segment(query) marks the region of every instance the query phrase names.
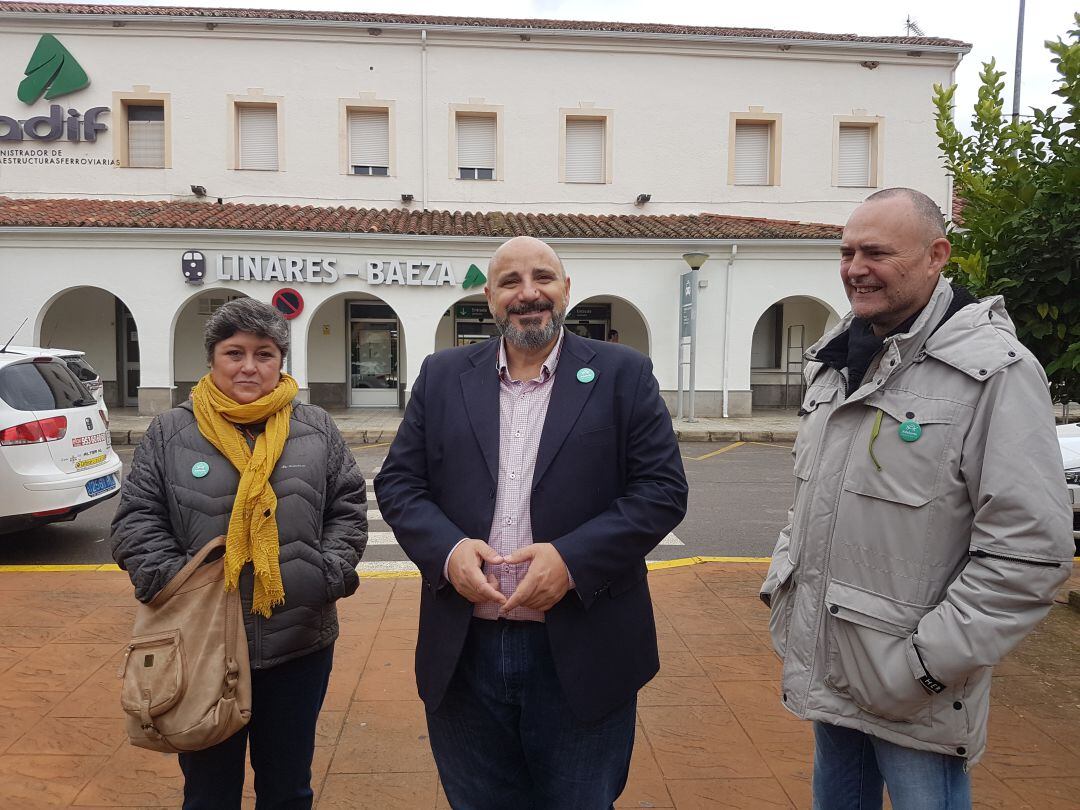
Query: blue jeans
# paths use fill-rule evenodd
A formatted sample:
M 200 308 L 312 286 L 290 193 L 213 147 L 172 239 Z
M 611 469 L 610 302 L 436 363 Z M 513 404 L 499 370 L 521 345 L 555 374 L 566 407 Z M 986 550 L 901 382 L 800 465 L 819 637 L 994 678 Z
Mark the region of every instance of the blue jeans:
M 447 798 L 454 810 L 598 810 L 611 807 L 626 784 L 634 738 L 636 698 L 593 725 L 580 724 L 573 716 L 558 681 L 544 625 L 536 622 L 473 619 L 462 655 L 446 696 L 437 710 L 427 716 L 432 749 Z
M 970 776 L 965 770 L 966 760 L 960 757 L 904 747 L 853 729 L 815 722 L 815 755 L 813 781 L 813 810 L 881 810 L 883 803 L 883 785 L 887 787 L 893 810 L 966 810 L 971 807 Z
M 333 660 L 334 646 L 325 648 L 269 669 L 252 671 L 252 715 L 247 726 L 225 741 L 205 750 L 177 755 L 185 778 L 183 810 L 240 809 L 244 782 L 246 750 L 250 738 L 257 810 L 309 810 L 312 806 L 311 772 L 317 719 L 326 693 Z

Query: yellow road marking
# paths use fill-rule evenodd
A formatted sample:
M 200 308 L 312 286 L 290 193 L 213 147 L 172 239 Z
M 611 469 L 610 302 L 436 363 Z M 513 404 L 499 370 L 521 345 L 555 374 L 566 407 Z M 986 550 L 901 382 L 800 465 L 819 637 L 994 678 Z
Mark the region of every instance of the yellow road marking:
M 746 444 L 746 442 L 738 441 L 727 446 L 698 457 L 685 457 L 690 460 L 701 461 L 731 450 Z
M 791 451 L 793 445 L 789 444 L 781 444 L 761 442 L 752 441 L 746 443 L 761 446 L 772 447 L 779 448 Z
M 649 570 L 662 570 L 696 565 L 706 563 L 721 563 L 756 564 L 769 563 L 772 559 L 768 557 L 728 557 L 706 556 L 693 557 L 662 561 L 650 562 L 648 566 Z
M 348 446 L 350 450 L 363 450 L 390 446 L 392 442 L 382 442 L 384 443 L 366 444 L 356 444 Z

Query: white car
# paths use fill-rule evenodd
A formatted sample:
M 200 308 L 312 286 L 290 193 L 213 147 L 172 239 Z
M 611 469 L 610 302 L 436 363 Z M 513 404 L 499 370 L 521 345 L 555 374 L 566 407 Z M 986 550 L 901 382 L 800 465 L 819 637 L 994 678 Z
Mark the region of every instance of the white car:
M 1080 422 L 1057 426 L 1057 431 L 1073 513 L 1073 534 L 1077 556 L 1080 556 Z
M 99 374 L 85 358 L 85 351 L 60 348 L 47 348 L 10 345 L 4 349 L 4 353 L 17 354 L 33 357 L 38 356 L 46 356 L 57 357 L 63 360 L 78 379 L 90 392 L 105 410 L 107 417 L 108 411 L 104 404 L 103 389 L 103 383 Z
M 123 465 L 111 446 L 107 415 L 104 410 L 61 358 L 44 355 L 32 356 L 5 351 L 0 353 L 0 533 L 23 530 L 47 523 L 72 520 L 80 512 L 118 493 Z

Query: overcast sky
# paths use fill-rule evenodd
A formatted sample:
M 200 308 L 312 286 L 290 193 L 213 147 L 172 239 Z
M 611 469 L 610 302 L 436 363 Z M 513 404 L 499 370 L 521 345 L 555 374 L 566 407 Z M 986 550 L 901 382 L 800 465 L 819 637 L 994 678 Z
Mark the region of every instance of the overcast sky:
M 974 45 L 958 70 L 957 119 L 965 130 L 976 97 L 980 64 L 996 56 L 999 69 L 1006 70 L 1005 111 L 1010 112 L 1019 0 L 781 0 L 734 2 L 730 0 L 482 0 L 457 0 L 453 4 L 438 0 L 246 0 L 236 2 L 112 0 L 123 5 L 220 6 L 433 14 L 514 18 L 545 18 L 791 29 L 820 32 L 886 36 L 904 35 L 906 18 L 910 17 L 927 36 L 954 38 Z M 1043 41 L 1064 37 L 1080 4 L 1077 0 L 1027 0 L 1022 68 L 1021 113 L 1058 103 L 1051 86 L 1056 74 Z

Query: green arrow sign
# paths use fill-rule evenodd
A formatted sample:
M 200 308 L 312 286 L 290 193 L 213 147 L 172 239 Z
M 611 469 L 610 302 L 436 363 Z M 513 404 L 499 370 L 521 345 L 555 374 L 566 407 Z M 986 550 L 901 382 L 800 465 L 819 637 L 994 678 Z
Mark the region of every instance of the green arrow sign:
M 46 34 L 41 37 L 24 71 L 26 77 L 18 86 L 17 97 L 26 104 L 33 104 L 44 94 L 45 99 L 51 99 L 77 91 L 89 85 L 90 81 L 85 71 L 78 62 L 52 34 Z
M 474 264 L 471 264 L 468 270 L 465 278 L 462 284 L 463 289 L 468 289 L 476 287 L 483 287 L 486 283 L 486 278 L 482 271 Z

